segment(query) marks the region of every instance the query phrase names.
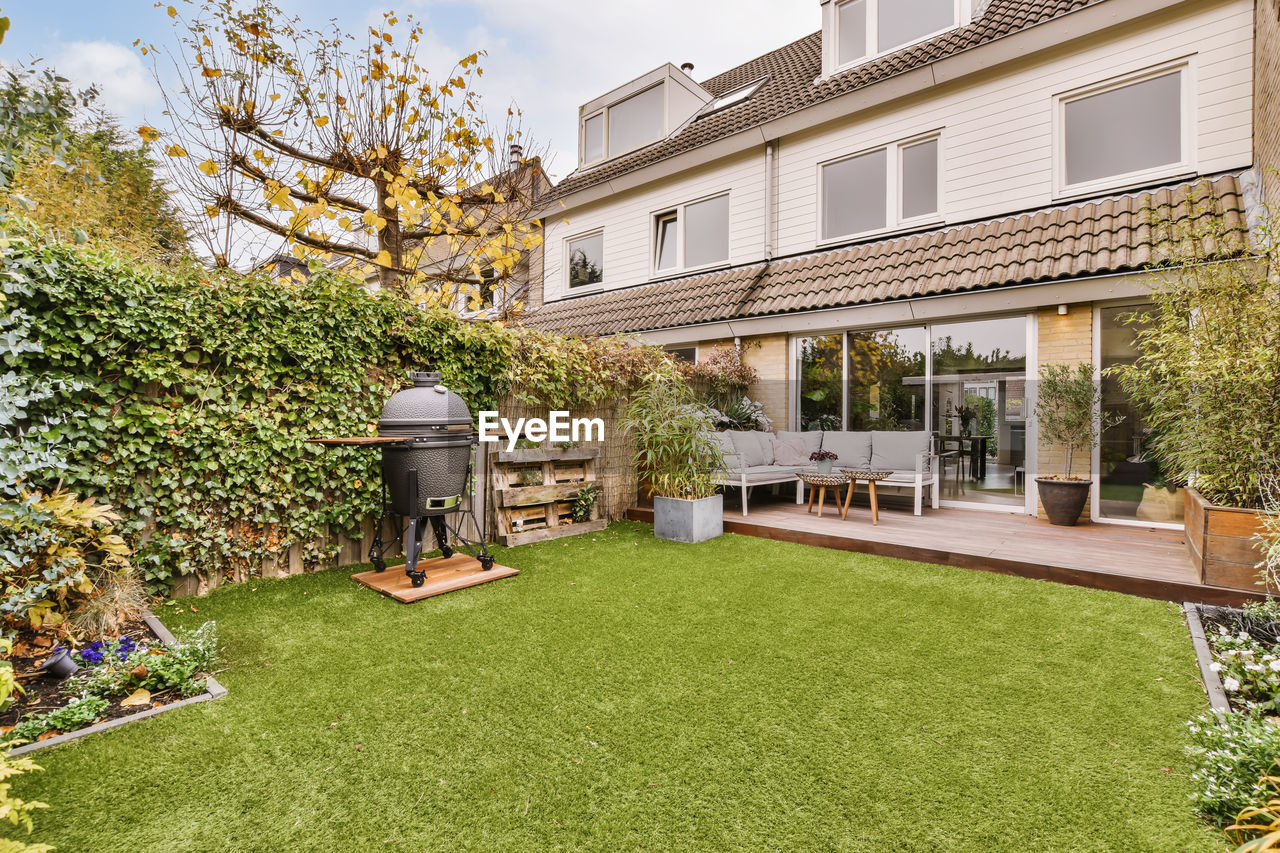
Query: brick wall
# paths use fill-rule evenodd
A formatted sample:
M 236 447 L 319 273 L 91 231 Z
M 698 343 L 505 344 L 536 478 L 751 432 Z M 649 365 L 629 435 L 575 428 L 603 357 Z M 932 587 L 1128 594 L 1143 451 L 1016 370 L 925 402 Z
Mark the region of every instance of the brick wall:
M 1078 364 L 1092 362 L 1092 305 L 1072 305 L 1067 315 L 1059 315 L 1056 307 L 1043 309 L 1038 314 L 1038 362 L 1041 366 L 1053 363 Z M 1037 472 L 1027 472 L 1032 476 L 1042 473 L 1062 473 L 1065 462 L 1065 448 L 1045 445 L 1042 441 L 1037 448 L 1038 457 Z M 1091 453 L 1076 451 L 1071 473 L 1085 478 L 1091 475 Z M 1088 520 L 1090 509 L 1087 503 L 1081 517 Z M 1038 506 L 1038 515 L 1042 518 L 1046 517 L 1042 506 Z
M 1280 134 L 1280 0 L 1256 0 L 1255 10 L 1254 81 L 1253 103 L 1254 107 L 1254 162 L 1262 169 L 1265 200 L 1275 208 L 1280 209 Z
M 759 380 L 748 391 L 750 398 L 764 405 L 766 414 L 772 421 L 775 430 L 789 430 L 790 398 L 788 391 L 788 337 L 784 334 L 751 338 L 753 346 L 747 347 L 743 361 L 758 372 Z

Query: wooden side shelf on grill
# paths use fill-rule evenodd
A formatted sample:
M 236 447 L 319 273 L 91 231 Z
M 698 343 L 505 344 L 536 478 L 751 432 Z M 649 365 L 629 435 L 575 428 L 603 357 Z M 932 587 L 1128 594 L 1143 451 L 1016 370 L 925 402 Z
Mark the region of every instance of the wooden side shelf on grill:
M 566 449 L 545 446 L 496 452 L 489 457 L 497 528 L 497 539 L 504 546 L 515 546 L 603 530 L 608 522 L 599 516 L 599 500 L 592 510 L 591 519 L 575 522 L 572 513 L 574 501 L 585 486 L 598 482 L 596 469 L 601 454 L 600 447 L 575 447 Z
M 517 575 L 519 571 L 513 568 L 496 564 L 488 571 L 483 571 L 478 560 L 466 555 L 456 554 L 448 558 L 439 557 L 420 561 L 417 567 L 426 573 L 427 579 L 423 586 L 414 588 L 402 565 L 389 567 L 381 573 L 373 570 L 351 575 L 353 579 L 366 586 L 403 603 L 410 603 L 434 596 Z

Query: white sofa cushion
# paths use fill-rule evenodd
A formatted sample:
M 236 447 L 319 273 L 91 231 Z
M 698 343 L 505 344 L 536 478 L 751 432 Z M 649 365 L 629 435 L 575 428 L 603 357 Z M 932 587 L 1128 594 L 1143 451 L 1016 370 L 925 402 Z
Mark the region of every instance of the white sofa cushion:
M 835 464 L 840 467 L 864 469 L 870 464 L 872 453 L 872 433 L 866 432 L 827 431 L 823 433 L 821 449 L 838 454 Z
M 741 457 L 745 466 L 750 467 L 773 464 L 773 450 L 772 446 L 773 434 L 761 431 L 742 431 L 728 430 L 725 434 L 729 435 L 737 452 Z
M 789 441 L 797 439 L 803 440 L 807 446 L 806 459 L 809 454 L 820 449 L 822 445 L 823 431 L 804 431 L 800 432 L 784 431 L 779 431 L 777 435 L 778 439 Z
M 773 440 L 772 444 L 774 453 L 774 464 L 788 466 L 806 466 L 810 464 L 809 458 L 811 451 L 806 441 L 801 438 L 795 438 L 785 439 L 780 435 L 778 439 Z
M 744 466 L 744 462 L 741 456 L 737 451 L 731 436 L 723 432 L 718 432 L 714 434 L 721 447 L 724 461 L 724 468 L 729 471 L 741 470 Z
M 917 455 L 929 450 L 929 433 L 925 431 L 908 432 L 886 431 L 875 431 L 871 434 L 871 469 L 877 471 L 915 471 Z

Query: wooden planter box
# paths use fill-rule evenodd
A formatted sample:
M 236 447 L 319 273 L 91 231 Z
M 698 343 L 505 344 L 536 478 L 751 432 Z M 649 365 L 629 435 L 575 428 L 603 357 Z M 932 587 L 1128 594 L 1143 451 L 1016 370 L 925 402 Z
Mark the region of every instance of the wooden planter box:
M 1259 579 L 1257 565 L 1262 557 L 1252 536 L 1261 531 L 1261 524 L 1256 511 L 1211 505 L 1194 488 L 1186 488 L 1184 521 L 1187 546 L 1193 562 L 1200 574 L 1201 582 L 1207 585 L 1259 592 L 1265 588 Z
M 585 485 L 597 483 L 596 469 L 601 453 L 599 447 L 562 449 L 553 447 L 501 451 L 492 455 L 492 486 L 499 544 L 514 546 L 602 530 L 607 526 L 607 519 L 601 518 L 599 502 L 593 507 L 591 519 L 576 523 L 571 515 L 574 501 Z

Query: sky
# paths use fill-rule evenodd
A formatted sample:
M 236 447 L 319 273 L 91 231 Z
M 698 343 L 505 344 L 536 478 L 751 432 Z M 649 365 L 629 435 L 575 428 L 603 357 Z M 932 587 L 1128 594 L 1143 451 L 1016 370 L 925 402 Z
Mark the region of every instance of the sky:
M 395 4 L 357 0 L 278 0 L 280 6 L 317 28 L 334 18 L 350 33 L 381 20 L 382 11 L 410 12 L 422 19 L 428 32 L 426 56 L 443 77 L 459 58 L 480 49 L 487 52 L 479 85 L 488 112 L 498 120 L 512 102 L 522 111 L 527 137 L 550 154 L 549 173 L 557 181 L 576 165 L 577 107 L 667 61 L 695 63 L 694 79 L 707 78 L 820 28 L 819 0 L 627 0 L 408 0 Z M 148 0 L 0 0 L 0 9 L 13 23 L 0 49 L 0 62 L 12 64 L 40 57 L 80 87 L 93 83 L 101 87 L 100 103 L 131 129 L 146 124 L 165 127 L 160 91 L 152 77 L 151 64 L 132 45 L 136 39 L 164 48 L 177 43 L 167 14 Z

